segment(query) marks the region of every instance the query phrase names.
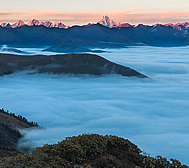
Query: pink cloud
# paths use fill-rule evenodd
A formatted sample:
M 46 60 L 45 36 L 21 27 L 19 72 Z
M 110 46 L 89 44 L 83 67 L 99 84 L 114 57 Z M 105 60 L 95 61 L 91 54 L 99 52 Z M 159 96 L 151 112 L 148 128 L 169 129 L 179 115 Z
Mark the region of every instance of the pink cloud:
M 141 13 L 135 13 L 139 10 L 141 10 L 145 8 L 141 8 L 139 9 L 133 9 L 125 11 L 110 13 L 109 12 L 105 13 L 94 13 L 86 12 L 74 13 L 54 12 L 37 12 L 32 14 L 32 16 L 36 18 L 43 19 L 43 20 L 47 18 L 47 20 L 55 19 L 55 18 L 69 23 L 70 24 L 80 23 L 81 24 L 91 22 L 95 22 L 95 23 L 101 19 L 103 15 L 107 15 L 111 17 L 111 19 L 121 22 L 129 22 L 133 24 L 143 23 L 148 24 L 163 23 L 174 22 L 179 22 L 188 21 L 189 19 L 189 13 L 188 11 L 184 12 L 175 12 L 155 13 L 149 13 L 145 12 Z
M 160 23 L 166 23 L 170 22 L 173 23 L 184 22 L 189 21 L 189 12 L 187 11 L 185 12 L 174 12 L 156 13 L 151 13 L 129 14 L 124 14 L 120 17 L 120 21 L 123 22 L 127 21 L 128 22 L 136 24 L 137 23 L 151 24 Z
M 4 12 L 0 11 L 0 16 L 7 15 L 14 15 L 20 13 L 18 12 Z
M 133 8 L 123 11 L 123 13 L 134 13 L 138 11 L 139 12 L 140 11 L 144 11 L 145 9 L 145 11 L 149 9 L 149 7 L 141 7 L 139 8 Z M 120 13 L 120 12 L 119 11 L 119 13 Z

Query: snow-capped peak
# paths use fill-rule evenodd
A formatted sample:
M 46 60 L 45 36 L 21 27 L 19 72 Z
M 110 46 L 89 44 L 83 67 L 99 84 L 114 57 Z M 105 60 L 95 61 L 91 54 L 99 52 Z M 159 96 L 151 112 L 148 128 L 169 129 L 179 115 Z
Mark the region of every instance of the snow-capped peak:
M 13 28 L 21 27 L 22 26 L 26 24 L 22 21 L 20 20 L 18 21 L 12 25 L 10 26 Z
M 132 24 L 126 23 L 122 23 L 118 26 L 116 27 L 135 27 L 131 25 Z
M 168 24 L 164 24 L 164 26 L 168 26 L 172 27 L 176 26 L 172 23 L 166 23 Z
M 65 28 L 65 29 L 70 27 L 68 26 L 67 26 L 60 22 L 52 22 L 51 28 L 52 27 L 61 28 Z
M 115 21 L 111 20 L 107 15 L 102 17 L 104 18 L 98 22 L 98 23 L 102 25 L 110 28 L 117 27 L 120 25 L 120 22 Z
M 7 25 L 7 23 L 2 23 L 1 25 L 2 27 L 6 27 Z
M 187 22 L 183 23 L 178 23 L 174 26 L 183 26 L 181 27 L 188 28 L 189 27 L 189 23 Z
M 60 22 L 48 21 L 47 21 L 43 23 L 43 25 L 49 28 L 55 27 L 58 28 L 65 28 L 65 29 L 70 27 L 68 26 L 67 26 Z
M 34 19 L 27 24 L 28 26 L 32 26 L 39 25 L 39 21 Z
M 183 23 L 179 23 L 175 24 L 170 23 L 168 24 L 163 24 L 166 26 L 171 26 L 172 27 L 180 30 L 185 29 L 189 29 L 189 23 L 187 22 Z
M 2 23 L 1 25 L 2 27 L 11 28 L 11 25 L 8 23 Z
M 52 22 L 48 21 L 47 21 L 43 23 L 44 26 L 50 28 L 52 24 Z M 42 24 L 41 23 L 41 25 L 42 25 Z

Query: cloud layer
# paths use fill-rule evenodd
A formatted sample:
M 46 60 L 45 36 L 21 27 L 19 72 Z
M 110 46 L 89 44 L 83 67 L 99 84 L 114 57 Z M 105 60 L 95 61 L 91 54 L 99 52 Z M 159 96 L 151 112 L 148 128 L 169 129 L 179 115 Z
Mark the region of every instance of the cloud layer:
M 92 77 L 86 76 L 79 77 L 60 75 L 27 75 L 21 73 L 0 77 L 0 107 L 16 113 L 25 116 L 30 120 L 36 121 L 46 129 L 39 130 L 23 131 L 26 135 L 21 144 L 29 144 L 35 146 L 41 146 L 47 143 L 55 143 L 62 140 L 66 137 L 86 133 L 112 134 L 127 138 L 151 155 L 162 155 L 169 158 L 171 157 L 176 158 L 188 164 L 189 152 L 189 123 L 189 115 L 188 111 L 189 107 L 189 59 L 188 57 L 189 47 L 171 48 L 145 47 L 133 47 L 119 50 L 112 49 L 110 53 L 101 53 L 100 55 L 110 60 L 135 69 L 151 77 L 151 79 L 140 79 L 117 76 Z

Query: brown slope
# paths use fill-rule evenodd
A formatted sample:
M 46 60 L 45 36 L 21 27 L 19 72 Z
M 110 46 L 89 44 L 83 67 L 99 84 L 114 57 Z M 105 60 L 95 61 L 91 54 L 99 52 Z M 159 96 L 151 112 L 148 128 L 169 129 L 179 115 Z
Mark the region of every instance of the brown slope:
M 0 146 L 7 147 L 16 147 L 16 145 L 18 141 L 22 136 L 19 131 L 18 129 L 27 128 L 34 127 L 32 126 L 37 126 L 37 123 L 32 122 L 28 122 L 26 118 L 19 115 L 18 116 L 13 113 L 10 113 L 3 110 L 5 109 L 0 109 Z
M 29 128 L 31 127 L 32 126 L 27 123 L 20 120 L 19 120 L 13 116 L 6 114 L 0 112 L 0 123 L 2 123 L 13 129 L 28 128 Z

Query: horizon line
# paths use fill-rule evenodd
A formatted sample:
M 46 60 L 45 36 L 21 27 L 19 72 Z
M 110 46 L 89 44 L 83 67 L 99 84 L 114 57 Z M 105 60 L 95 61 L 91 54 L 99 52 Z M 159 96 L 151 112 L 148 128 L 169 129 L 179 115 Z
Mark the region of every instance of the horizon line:
M 91 24 L 98 24 L 102 19 L 96 22 L 89 22 L 86 24 L 77 24 L 67 25 L 63 23 L 65 22 L 56 19 L 52 20 L 46 20 L 42 19 L 42 21 L 38 19 L 32 18 L 34 19 L 27 21 L 29 20 L 25 21 L 27 20 L 18 19 L 17 21 L 12 22 L 12 23 L 8 21 L 6 22 L 0 22 L 0 27 L 3 24 L 10 24 L 11 26 L 15 24 L 20 21 L 24 23 L 25 24 L 21 26 L 27 25 L 32 21 L 36 21 L 40 23 L 38 24 L 42 24 L 41 25 L 47 22 L 56 23 L 60 23 L 67 27 L 80 26 L 85 26 Z M 179 24 L 180 24 L 188 23 L 189 25 L 189 22 L 186 21 L 182 22 L 173 23 L 169 22 L 165 23 L 161 23 L 157 22 L 153 24 L 147 24 L 141 23 L 135 24 L 131 24 L 128 22 L 120 22 L 118 21 L 112 20 L 110 21 L 119 22 L 119 25 L 124 24 L 129 24 L 134 27 L 138 26 L 139 25 L 153 26 L 158 25 L 166 25 L 175 26 Z M 106 16 L 108 15 L 104 15 L 103 18 Z M 34 25 L 37 26 L 41 26 L 39 25 Z M 44 24 L 43 26 L 45 26 Z M 19 27 L 21 27 L 20 25 Z M 26 23 L 27 22 L 29 23 Z

